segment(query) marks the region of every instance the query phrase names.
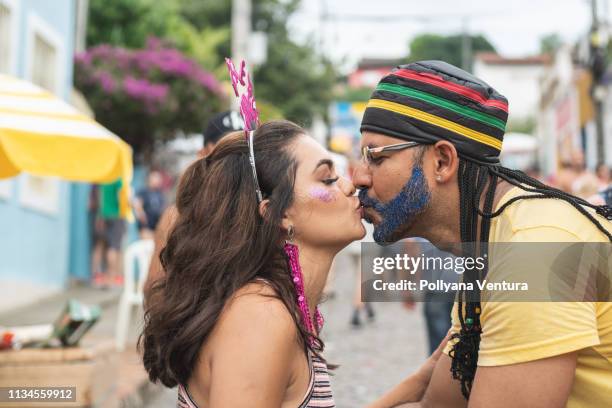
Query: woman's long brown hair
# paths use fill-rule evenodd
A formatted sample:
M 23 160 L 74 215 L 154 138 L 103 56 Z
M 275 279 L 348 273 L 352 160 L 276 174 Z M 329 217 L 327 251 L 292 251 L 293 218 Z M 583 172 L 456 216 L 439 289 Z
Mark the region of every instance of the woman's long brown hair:
M 264 217 L 260 216 L 248 156 L 248 147 L 242 132 L 224 137 L 208 157 L 196 161 L 186 170 L 179 184 L 176 203 L 179 216 L 160 255 L 165 275 L 153 284 L 145 310 L 144 328 L 139 340 L 139 347 L 143 354 L 144 365 L 152 382 L 160 382 L 169 387 L 187 383 L 198 359 L 200 350 L 217 322 L 225 304 L 238 289 L 260 277 L 270 283 L 293 317 L 304 348 L 310 348 L 308 336 L 301 325 L 295 298 L 295 290 L 282 247 L 287 233 L 280 227 L 283 214 L 293 201 L 297 163 L 290 148 L 295 139 L 304 133 L 303 129 L 289 121 L 271 121 L 260 126 L 255 133 L 254 144 L 257 172 L 261 189 L 269 204 Z

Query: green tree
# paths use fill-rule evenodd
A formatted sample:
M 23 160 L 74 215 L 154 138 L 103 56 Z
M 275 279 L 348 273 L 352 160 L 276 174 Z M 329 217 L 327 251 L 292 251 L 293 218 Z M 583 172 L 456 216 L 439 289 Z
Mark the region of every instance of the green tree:
M 339 90 L 339 91 L 336 95 L 336 99 L 338 100 L 350 102 L 367 102 L 370 98 L 374 89 L 370 87 L 351 88 L 347 86 Z
M 227 79 L 227 71 L 223 56 L 218 50 L 228 43 L 231 35 L 229 27 L 206 27 L 199 29 L 189 23 L 182 21 L 177 21 L 176 25 L 171 31 L 171 35 L 168 36 L 171 42 L 188 55 L 195 60 L 204 68 L 214 73 L 220 79 Z
M 88 47 L 105 43 L 132 48 L 143 48 L 148 36 L 153 35 L 170 42 L 209 71 L 213 72 L 221 81 L 228 79 L 223 57 L 231 56 L 231 0 L 90 0 L 90 16 L 87 37 Z M 307 126 L 316 114 L 326 115 L 328 105 L 332 99 L 332 89 L 336 79 L 336 73 L 331 62 L 317 55 L 312 44 L 299 44 L 290 39 L 287 27 L 289 19 L 299 6 L 299 0 L 253 0 L 252 26 L 254 30 L 267 32 L 268 38 L 268 57 L 266 62 L 254 70 L 256 98 L 275 112 L 280 111 L 285 118 Z
M 434 34 L 421 34 L 412 39 L 409 45 L 409 52 L 408 61 L 411 62 L 422 60 L 441 60 L 457 66 L 462 66 L 462 51 L 463 37 L 461 34 L 445 36 Z M 497 52 L 492 44 L 482 35 L 470 35 L 469 37 L 471 44 L 472 55 L 477 52 L 487 51 L 492 52 Z
M 289 19 L 299 6 L 300 0 L 253 0 L 252 17 L 252 26 L 254 30 L 263 31 L 268 35 L 268 57 L 266 62 L 254 70 L 255 91 L 257 99 L 268 105 L 274 106 L 286 118 L 303 125 L 309 125 L 315 114 L 327 116 L 327 108 L 332 99 L 332 89 L 337 77 L 331 62 L 317 55 L 312 44 L 298 44 L 290 39 L 287 27 Z M 220 29 L 228 28 L 231 20 L 231 0 L 179 0 L 182 16 L 198 29 L 209 27 Z M 216 43 L 216 50 L 222 56 L 231 56 L 230 35 L 225 40 Z M 224 67 L 222 67 L 222 78 L 227 75 Z
M 92 47 L 102 44 L 107 44 L 135 49 L 145 48 L 147 39 L 152 36 L 166 40 L 194 59 L 204 68 L 214 73 L 224 66 L 221 52 L 229 48 L 230 28 L 228 24 L 204 24 L 196 25 L 191 22 L 200 19 L 224 1 L 148 0 L 91 0 L 90 5 L 87 32 L 87 46 Z M 212 5 L 211 10 L 202 8 L 202 5 Z M 198 4 L 200 12 L 192 14 Z
M 91 47 L 101 44 L 107 44 L 131 48 L 143 48 L 146 44 L 147 38 L 151 36 L 162 38 L 168 37 L 171 27 L 176 27 L 179 10 L 175 1 L 135 0 L 90 0 L 86 38 L 87 46 Z
M 562 44 L 562 40 L 558 33 L 550 33 L 540 38 L 540 52 L 543 54 L 554 54 L 557 50 Z
M 289 38 L 287 24 L 290 17 L 297 9 L 300 1 L 294 0 L 289 1 L 275 0 L 256 0 L 254 4 L 253 17 L 253 27 L 257 30 L 267 32 L 269 45 L 267 61 L 255 71 L 255 84 L 257 96 L 277 107 L 286 118 L 304 126 L 309 126 L 314 116 L 318 114 L 327 119 L 328 107 L 333 97 L 333 86 L 337 80 L 337 75 L 331 62 L 316 53 L 312 44 L 297 44 Z

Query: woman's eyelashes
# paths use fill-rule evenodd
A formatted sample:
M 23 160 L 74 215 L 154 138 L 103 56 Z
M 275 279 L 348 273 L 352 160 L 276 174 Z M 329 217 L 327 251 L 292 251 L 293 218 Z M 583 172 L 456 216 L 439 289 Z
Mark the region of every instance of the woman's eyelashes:
M 328 178 L 323 180 L 322 182 L 326 185 L 331 185 L 338 181 L 339 179 L 339 177 L 334 177 L 336 178 Z

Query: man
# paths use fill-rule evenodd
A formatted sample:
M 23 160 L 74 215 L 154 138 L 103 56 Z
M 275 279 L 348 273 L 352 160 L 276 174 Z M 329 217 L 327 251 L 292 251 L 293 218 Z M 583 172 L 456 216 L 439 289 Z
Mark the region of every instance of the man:
M 146 188 L 138 192 L 135 200 L 134 207 L 140 233 L 142 239 L 151 238 L 166 206 L 166 201 L 162 189 L 162 176 L 158 171 L 152 170 L 149 174 Z
M 374 239 L 381 244 L 409 237 L 423 237 L 435 245 L 463 242 L 608 242 L 612 239 L 610 222 L 612 213 L 608 207 L 595 207 L 570 195 L 544 185 L 520 172 L 501 167 L 499 161 L 508 110 L 506 99 L 486 83 L 464 71 L 440 61 L 423 61 L 398 67 L 380 81 L 367 106 L 361 126 L 364 163 L 356 169 L 353 179 L 364 207 L 365 218 L 375 224 Z M 436 365 L 426 390 L 414 390 L 414 381 L 404 381 L 371 407 L 411 406 L 452 407 L 612 407 L 612 303 L 580 302 L 536 303 L 463 301 L 466 293 L 460 293 L 453 312 L 453 336 Z M 473 282 L 478 277 L 466 272 L 462 279 Z
M 604 189 L 608 187 L 610 184 L 610 169 L 605 163 L 601 162 L 599 163 L 598 163 L 596 167 L 595 172 L 600 184 L 600 189 Z
M 175 205 L 170 205 L 164 212 L 158 222 L 154 237 L 155 243 L 155 248 L 153 258 L 152 258 L 146 283 L 144 288 L 145 296 L 145 301 L 149 296 L 151 287 L 155 281 L 163 275 L 163 269 L 161 265 L 159 257 L 160 253 L 167 241 L 168 235 L 178 215 Z M 203 147 L 198 153 L 198 158 L 202 158 L 210 154 L 220 139 L 227 134 L 244 128 L 242 119 L 238 113 L 233 111 L 226 111 L 215 116 L 211 119 L 206 128 L 203 135 Z
M 96 243 L 92 255 L 92 264 L 93 284 L 97 287 L 115 286 L 119 287 L 123 285 L 123 277 L 121 274 L 121 248 L 123 236 L 125 232 L 125 222 L 122 218 L 120 212 L 120 191 L 122 187 L 122 182 L 120 178 L 117 181 L 99 186 L 98 195 L 99 200 L 98 207 L 98 217 L 96 229 L 99 231 L 99 239 Z M 101 272 L 103 263 L 106 267 L 105 271 Z

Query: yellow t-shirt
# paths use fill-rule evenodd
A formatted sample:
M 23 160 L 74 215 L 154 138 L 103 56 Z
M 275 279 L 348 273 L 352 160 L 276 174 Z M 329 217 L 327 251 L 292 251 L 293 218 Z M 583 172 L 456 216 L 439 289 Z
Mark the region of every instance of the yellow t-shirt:
M 483 302 L 481 317 L 482 332 L 478 362 L 478 366 L 499 366 L 527 362 L 550 357 L 578 350 L 575 379 L 567 407 L 612 407 L 612 302 Z M 491 221 L 490 242 L 608 242 L 607 237 L 593 224 L 569 204 L 561 200 L 549 199 L 520 200 L 512 204 Z M 497 207 L 516 195 L 526 194 L 522 189 L 514 188 L 504 195 Z M 452 313 L 453 331 L 458 332 L 460 328 L 456 303 Z M 612 232 L 612 223 L 597 215 L 598 220 Z M 445 352 L 450 351 L 450 345 L 446 346 Z

